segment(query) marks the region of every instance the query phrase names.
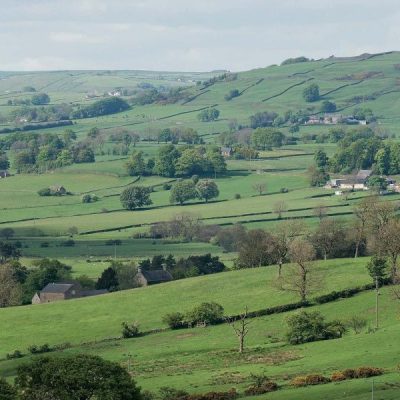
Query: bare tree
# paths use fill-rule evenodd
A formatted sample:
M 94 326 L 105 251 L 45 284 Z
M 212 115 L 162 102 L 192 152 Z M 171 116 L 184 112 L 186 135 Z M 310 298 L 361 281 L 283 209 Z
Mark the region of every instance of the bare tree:
M 266 183 L 258 182 L 260 183 L 254 183 L 252 186 L 253 190 L 259 193 L 260 197 L 267 189 L 267 187 Z
M 322 252 L 325 260 L 327 260 L 328 255 L 332 254 L 332 252 L 337 244 L 341 243 L 345 235 L 342 223 L 334 219 L 330 218 L 327 218 L 320 221 L 319 225 L 313 237 L 313 242 L 318 249 Z
M 314 275 L 314 269 L 310 263 L 315 257 L 315 251 L 312 245 L 307 240 L 296 238 L 291 244 L 289 250 L 289 257 L 293 264 L 286 271 L 278 281 L 278 285 L 281 290 L 292 292 L 297 294 L 302 302 L 306 301 L 311 292 L 313 292 L 319 282 Z
M 390 275 L 392 283 L 396 283 L 398 280 L 398 259 L 400 255 L 400 221 L 396 219 L 391 219 L 384 225 L 381 228 L 374 237 L 372 241 L 375 252 L 381 255 L 384 255 L 388 257 L 390 265 Z
M 21 304 L 21 299 L 22 293 L 21 286 L 14 277 L 13 268 L 6 264 L 0 266 L 0 283 L 1 281 L 0 290 L 0 308 L 17 305 Z
M 282 221 L 275 229 L 273 236 L 273 253 L 275 258 L 278 265 L 278 277 L 281 277 L 282 265 L 286 260 L 288 255 L 290 245 L 292 241 L 304 231 L 304 224 L 301 220 L 298 219 L 294 220 L 290 220 Z
M 229 318 L 225 318 L 228 323 L 233 329 L 239 341 L 239 347 L 238 352 L 243 354 L 245 338 L 249 332 L 248 326 L 250 325 L 251 321 L 248 320 L 248 307 L 246 306 L 245 310 L 241 315 L 240 313 L 239 319 Z
M 278 215 L 278 219 L 281 219 L 282 217 L 282 213 L 286 211 L 287 211 L 287 206 L 285 202 L 286 201 L 281 200 L 276 202 L 275 202 L 273 206 L 273 212 Z

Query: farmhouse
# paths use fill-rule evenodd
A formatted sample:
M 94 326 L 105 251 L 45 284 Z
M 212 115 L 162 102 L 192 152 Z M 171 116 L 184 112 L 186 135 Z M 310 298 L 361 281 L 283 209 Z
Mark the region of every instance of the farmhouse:
M 0 178 L 5 178 L 10 176 L 10 172 L 9 174 L 8 170 L 0 170 Z
M 162 268 L 164 269 L 158 270 L 146 271 L 139 267 L 137 273 L 135 277 L 136 282 L 141 286 L 145 286 L 172 281 L 173 279 L 172 275 L 167 271 L 165 267 Z
M 35 293 L 32 299 L 32 304 L 39 304 L 52 302 L 56 301 L 65 300 L 76 298 L 86 297 L 98 295 L 107 293 L 107 290 L 82 290 L 81 285 L 77 282 L 70 281 L 72 282 L 67 282 L 51 283 L 47 284 L 39 293 Z
M 368 190 L 367 182 L 369 177 L 372 175 L 372 170 L 359 170 L 356 176 L 350 176 L 345 178 L 339 179 L 332 179 L 327 183 L 326 188 L 332 189 L 332 188 L 356 190 Z
M 221 150 L 221 155 L 225 157 L 230 157 L 233 153 L 233 149 L 230 147 L 221 147 L 220 152 Z

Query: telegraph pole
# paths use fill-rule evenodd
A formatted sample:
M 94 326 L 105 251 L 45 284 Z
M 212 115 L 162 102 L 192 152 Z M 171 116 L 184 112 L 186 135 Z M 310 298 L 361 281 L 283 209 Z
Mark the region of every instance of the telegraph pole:
M 372 392 L 371 399 L 374 400 L 374 380 L 372 380 Z

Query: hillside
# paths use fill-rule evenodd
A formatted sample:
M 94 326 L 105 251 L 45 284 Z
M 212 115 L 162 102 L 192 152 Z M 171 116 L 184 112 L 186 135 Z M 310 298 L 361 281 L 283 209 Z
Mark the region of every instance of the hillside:
M 291 377 L 307 373 L 321 373 L 330 374 L 335 370 L 367 365 L 385 368 L 385 375 L 376 381 L 377 394 L 385 393 L 385 399 L 395 399 L 397 374 L 393 352 L 399 328 L 397 316 L 398 307 L 393 301 L 389 289 L 383 289 L 381 299 L 380 331 L 373 333 L 362 332 L 359 336 L 349 331 L 342 339 L 292 346 L 284 343 L 286 313 L 256 318 L 251 323 L 244 357 L 235 353 L 236 339 L 228 324 L 212 327 L 154 333 L 140 338 L 117 340 L 110 338 L 119 336 L 121 321 L 137 320 L 143 330 L 163 327 L 161 319 L 166 312 L 187 310 L 203 301 L 217 301 L 223 305 L 227 314 L 241 312 L 245 304 L 254 310 L 295 301 L 294 297 L 275 291 L 273 283 L 276 272 L 273 268 L 261 268 L 251 270 L 228 272 L 209 277 L 193 278 L 152 287 L 106 295 L 100 298 L 81 299 L 44 305 L 4 309 L 0 314 L 0 323 L 3 328 L 0 333 L 1 353 L 10 352 L 18 348 L 24 353 L 29 345 L 73 343 L 74 348 L 65 351 L 69 353 L 82 352 L 100 355 L 108 359 L 126 362 L 128 354 L 132 354 L 136 380 L 145 388 L 153 391 L 165 385 L 197 392 L 228 389 L 233 386 L 241 390 L 250 384 L 252 374 L 263 373 L 279 382 L 284 388 L 269 398 L 294 399 L 304 395 L 313 399 L 323 395 L 328 399 L 335 399 L 338 393 L 348 392 L 348 399 L 361 399 L 370 391 L 370 383 L 366 380 L 349 381 L 303 389 L 290 389 L 288 381 Z M 319 262 L 319 268 L 325 277 L 325 284 L 320 287 L 319 294 L 369 282 L 365 268 L 366 259 L 346 260 Z M 310 308 L 320 310 L 329 319 L 345 319 L 357 314 L 366 316 L 369 326 L 374 325 L 374 292 L 368 291 L 349 298 Z M 2 354 L 0 364 L 0 372 L 11 377 L 14 373 L 14 367 L 25 359 L 5 361 Z

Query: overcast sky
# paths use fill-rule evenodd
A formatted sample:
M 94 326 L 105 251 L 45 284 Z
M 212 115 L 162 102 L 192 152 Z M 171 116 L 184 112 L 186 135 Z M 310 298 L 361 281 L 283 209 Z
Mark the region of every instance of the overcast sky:
M 400 49 L 400 4 L 397 0 L 173 0 L 1 0 L 0 27 L 0 70 L 108 69 L 130 69 L 196 71 L 227 69 L 234 71 L 245 70 L 281 62 L 285 58 L 303 55 L 314 59 L 333 55 L 343 56 Z

